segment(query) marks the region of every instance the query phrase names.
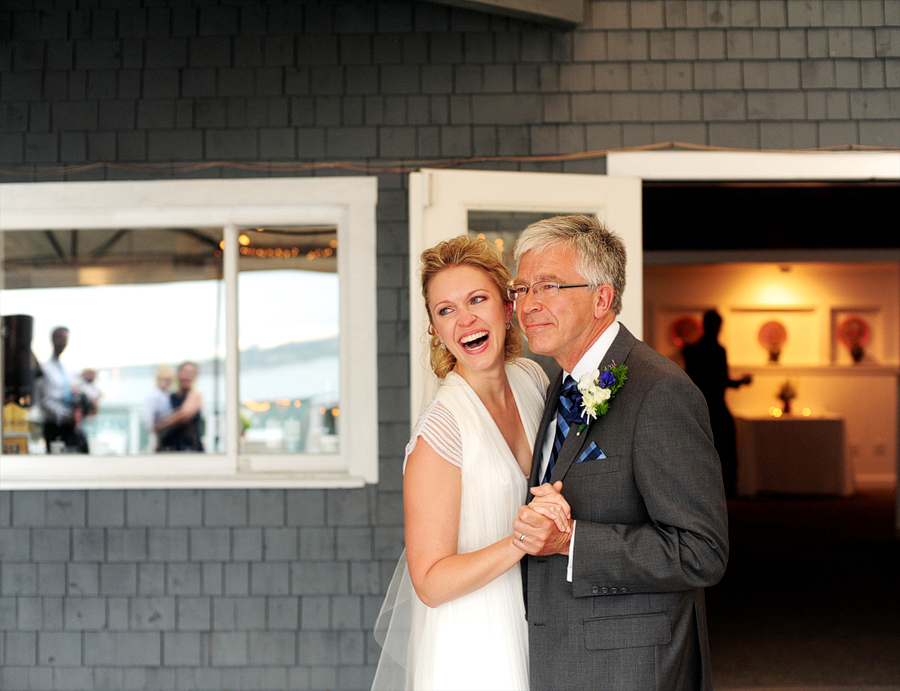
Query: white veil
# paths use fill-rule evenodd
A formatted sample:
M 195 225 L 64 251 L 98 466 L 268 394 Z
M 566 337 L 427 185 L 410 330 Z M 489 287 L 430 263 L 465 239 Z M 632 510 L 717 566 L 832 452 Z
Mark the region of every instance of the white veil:
M 401 691 L 413 689 L 413 681 L 417 648 L 417 644 L 421 636 L 424 613 L 424 605 L 419 601 L 411 582 L 407 565 L 405 549 L 400 557 L 374 628 L 374 635 L 382 650 L 371 691 Z

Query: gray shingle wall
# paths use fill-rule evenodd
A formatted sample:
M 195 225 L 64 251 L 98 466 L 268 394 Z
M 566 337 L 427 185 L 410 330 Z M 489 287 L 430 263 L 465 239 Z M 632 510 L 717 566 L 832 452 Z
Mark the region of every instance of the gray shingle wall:
M 737 148 L 808 148 L 849 145 L 900 146 L 900 0 L 605 0 L 586 2 L 587 22 L 572 32 L 422 2 L 185 1 L 169 5 L 151 0 L 60 2 L 17 0 L 0 8 L 0 180 L 147 178 L 128 165 L 230 161 L 237 163 L 359 161 L 375 164 L 431 159 L 566 154 L 672 141 Z M 405 174 L 378 173 L 378 333 L 381 484 L 355 491 L 80 491 L 0 493 L 0 689 L 351 689 L 367 687 L 378 652 L 369 634 L 402 543 L 401 456 L 408 432 L 408 241 Z M 600 157 L 569 161 L 480 163 L 491 168 L 603 173 Z M 260 175 L 225 166 L 186 174 L 157 168 L 151 177 Z M 82 163 L 115 164 L 81 170 Z
M 118 491 L 0 492 L 0 642 L 0 689 L 307 689 L 362 688 L 370 677 L 368 662 L 374 655 L 369 637 L 403 535 L 398 493 L 372 487 L 364 490 Z

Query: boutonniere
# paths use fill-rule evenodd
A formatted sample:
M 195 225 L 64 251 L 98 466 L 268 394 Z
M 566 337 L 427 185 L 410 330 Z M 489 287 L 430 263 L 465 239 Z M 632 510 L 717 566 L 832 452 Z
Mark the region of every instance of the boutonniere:
M 614 362 L 601 370 L 595 370 L 580 377 L 578 382 L 577 387 L 582 396 L 583 419 L 576 433 L 580 435 L 589 420 L 594 419 L 607 413 L 610 401 L 623 385 L 627 378 L 627 365 L 618 366 Z

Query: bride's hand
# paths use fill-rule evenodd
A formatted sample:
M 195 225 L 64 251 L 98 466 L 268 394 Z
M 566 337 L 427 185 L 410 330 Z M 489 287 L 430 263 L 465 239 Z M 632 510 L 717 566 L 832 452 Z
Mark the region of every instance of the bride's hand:
M 532 488 L 531 493 L 536 497 L 528 504 L 534 511 L 547 518 L 554 521 L 558 530 L 565 533 L 571 532 L 570 522 L 571 516 L 571 508 L 561 493 L 562 481 L 558 481 L 552 485 L 546 483 L 536 488 Z

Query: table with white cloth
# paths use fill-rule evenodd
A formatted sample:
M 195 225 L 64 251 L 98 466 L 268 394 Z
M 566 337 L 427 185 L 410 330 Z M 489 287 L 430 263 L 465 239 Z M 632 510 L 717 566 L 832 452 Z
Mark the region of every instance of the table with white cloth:
M 836 415 L 804 416 L 784 415 L 783 416 L 735 417 L 737 440 L 737 491 L 740 496 L 753 496 L 761 492 L 793 494 L 819 494 L 849 496 L 855 492 L 853 473 L 848 457 L 844 418 Z

